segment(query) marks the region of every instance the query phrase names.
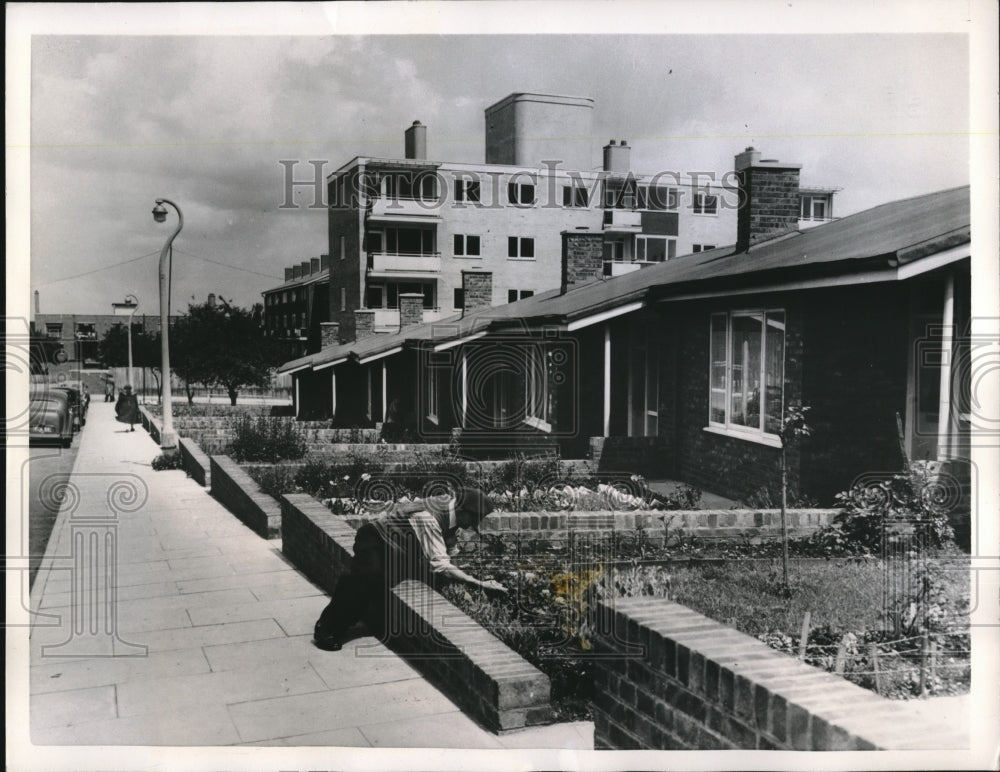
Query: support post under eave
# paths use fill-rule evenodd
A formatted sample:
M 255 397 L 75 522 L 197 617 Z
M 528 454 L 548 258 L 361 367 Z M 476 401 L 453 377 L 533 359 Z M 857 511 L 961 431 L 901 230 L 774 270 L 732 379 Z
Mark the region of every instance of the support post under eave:
M 331 367 L 331 416 L 336 418 L 337 404 L 337 387 L 335 369 Z
M 603 436 L 606 437 L 610 436 L 611 401 L 611 331 L 610 322 L 605 322 L 604 327 L 604 370 L 603 393 Z
M 387 367 L 386 358 L 383 358 L 381 364 L 381 402 L 382 408 L 381 413 L 383 423 L 386 419 L 387 411 Z
M 300 388 L 301 377 L 293 377 L 295 389 L 294 398 L 295 416 L 297 420 L 301 411 Z
M 942 321 L 941 360 L 938 420 L 937 455 L 939 460 L 945 460 L 951 456 L 951 392 L 953 357 L 954 299 L 954 277 L 949 273 L 945 282 Z
M 462 428 L 467 428 L 468 396 L 468 377 L 467 356 L 463 347 L 462 356 L 462 381 L 461 404 L 462 415 L 461 416 L 461 424 Z

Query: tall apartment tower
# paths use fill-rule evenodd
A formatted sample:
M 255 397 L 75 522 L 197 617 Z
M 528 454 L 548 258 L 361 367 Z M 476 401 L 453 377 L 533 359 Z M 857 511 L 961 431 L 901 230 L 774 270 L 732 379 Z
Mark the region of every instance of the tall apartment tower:
M 558 161 L 561 168 L 584 171 L 592 171 L 593 113 L 594 102 L 591 98 L 529 93 L 514 93 L 485 109 L 485 160 L 487 164 L 539 167 L 547 162 Z

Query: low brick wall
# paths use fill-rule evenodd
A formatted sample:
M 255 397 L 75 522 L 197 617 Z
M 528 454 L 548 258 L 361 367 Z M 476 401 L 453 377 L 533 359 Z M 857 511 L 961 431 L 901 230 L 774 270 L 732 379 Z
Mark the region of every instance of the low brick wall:
M 969 739 L 938 725 L 915 719 L 903 707 L 834 675 L 816 669 L 674 602 L 651 598 L 629 598 L 600 604 L 595 622 L 594 698 L 595 747 L 601 749 L 727 749 L 806 750 L 947 749 L 968 747 Z
M 211 487 L 211 473 L 209 457 L 195 441 L 186 437 L 179 437 L 178 441 L 186 473 L 204 487 Z
M 160 419 L 148 411 L 144 406 L 140 406 L 140 419 L 143 426 L 148 432 L 153 440 L 158 444 L 160 443 L 160 435 L 161 423 Z
M 276 538 L 280 535 L 281 517 L 281 508 L 272 497 L 262 492 L 249 475 L 227 456 L 211 456 L 210 464 L 211 494 L 238 518 L 256 532 L 266 538 Z
M 411 659 L 424 675 L 465 711 L 491 730 L 503 731 L 552 722 L 554 717 L 550 702 L 550 682 L 547 676 L 427 585 L 415 580 L 407 580 L 392 590 L 392 614 L 397 624 L 392 639 L 394 648 Z
M 634 535 L 641 530 L 655 545 L 668 536 L 672 539 L 681 529 L 685 536 L 695 536 L 706 540 L 735 541 L 746 538 L 780 539 L 780 510 L 679 510 L 662 512 L 657 511 L 621 512 L 609 511 L 587 512 L 496 512 L 487 516 L 482 523 L 481 532 L 495 535 L 516 534 L 527 539 L 566 539 L 570 532 L 605 537 L 613 532 L 625 535 Z M 787 511 L 789 536 L 805 536 L 822 526 L 831 523 L 839 509 L 805 509 Z M 348 517 L 351 526 L 357 527 L 366 520 L 378 517 L 380 512 Z
M 394 588 L 390 602 L 396 623 L 390 643 L 459 706 L 490 729 L 499 731 L 552 722 L 549 678 L 428 586 L 418 581 L 406 581 Z M 310 496 L 303 494 L 290 494 L 282 497 L 281 508 L 282 551 L 297 568 L 327 592 L 332 592 L 340 575 L 348 569 L 353 558 L 354 529 Z

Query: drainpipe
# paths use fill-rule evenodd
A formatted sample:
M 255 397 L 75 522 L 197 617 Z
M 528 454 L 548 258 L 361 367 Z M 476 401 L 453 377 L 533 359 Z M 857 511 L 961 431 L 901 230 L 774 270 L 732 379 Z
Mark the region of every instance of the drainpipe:
M 940 377 L 937 455 L 939 461 L 945 460 L 951 456 L 951 394 L 953 351 L 954 308 L 954 277 L 950 273 L 945 282 L 942 321 L 942 364 Z

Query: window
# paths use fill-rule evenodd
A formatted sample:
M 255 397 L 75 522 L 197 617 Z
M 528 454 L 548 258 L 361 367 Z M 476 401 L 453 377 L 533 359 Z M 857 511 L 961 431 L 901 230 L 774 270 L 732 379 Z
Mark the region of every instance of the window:
M 378 284 L 374 284 L 367 287 L 365 308 L 380 309 L 384 307 L 385 293 L 385 289 L 383 285 Z
M 508 292 L 508 304 L 523 299 L 530 298 L 534 294 L 532 290 L 522 290 L 510 289 Z
M 386 307 L 390 309 L 397 309 L 399 306 L 398 299 L 400 294 L 415 293 L 424 295 L 423 306 L 426 310 L 434 308 L 434 283 L 406 282 L 387 282 L 385 286 L 386 288 Z
M 508 257 L 516 259 L 534 259 L 534 239 L 530 238 L 508 237 Z
M 454 256 L 480 256 L 480 237 L 477 235 L 472 235 L 454 234 Z
M 434 230 L 425 228 L 405 228 L 387 227 L 383 235 L 384 251 L 388 254 L 430 255 L 434 253 Z M 369 249 L 373 252 L 381 250 Z
M 345 312 L 346 308 L 346 288 L 341 286 L 340 291 L 340 310 Z
M 464 308 L 464 290 L 461 288 L 454 288 L 453 293 L 453 308 L 458 310 Z
M 718 196 L 709 194 L 702 191 L 696 191 L 694 194 L 693 207 L 693 213 L 700 215 L 717 215 L 718 209 Z
M 742 311 L 712 315 L 710 341 L 710 425 L 742 433 L 777 436 L 783 415 L 784 351 L 785 316 L 782 310 Z
M 438 424 L 440 397 L 440 366 L 435 366 L 434 361 L 429 361 L 425 369 L 428 375 L 427 402 L 427 414 L 433 423 Z
M 637 193 L 637 208 L 652 211 L 660 211 L 675 210 L 677 206 L 677 190 L 664 186 L 651 185 L 639 187 Z
M 554 405 L 550 401 L 549 378 L 547 363 L 551 352 L 543 344 L 532 344 L 526 347 L 526 367 L 525 390 L 526 423 L 544 431 L 551 431 L 551 419 Z
M 630 177 L 626 179 L 606 180 L 604 190 L 604 206 L 608 209 L 615 209 L 634 210 L 637 202 L 637 190 L 635 180 Z
M 339 238 L 339 256 L 341 260 L 344 260 L 346 256 L 346 237 L 342 234 Z
M 384 178 L 384 197 L 393 200 L 420 200 L 431 202 L 438 200 L 437 176 L 432 173 L 411 173 L 396 172 L 387 174 Z
M 589 204 L 589 198 L 587 189 L 578 183 L 574 183 L 563 187 L 563 200 L 562 202 L 564 207 L 587 208 Z
M 624 262 L 625 258 L 625 242 L 622 240 L 615 240 L 613 241 L 605 241 L 603 245 L 603 258 L 605 262 Z
M 828 219 L 828 198 L 825 196 L 802 195 L 801 202 L 800 218 L 806 220 L 823 220 Z
M 480 203 L 480 180 L 457 179 L 455 186 L 455 199 L 456 203 L 464 203 L 462 202 L 476 203 Z
M 676 256 L 676 240 L 658 236 L 636 236 L 636 253 L 635 260 L 641 262 L 663 262 Z
M 705 244 L 694 244 L 692 249 L 693 253 L 697 253 L 710 250 L 715 249 L 715 245 Z
M 532 183 L 526 183 L 510 182 L 508 185 L 508 201 L 511 205 L 524 206 L 530 206 L 534 204 L 535 200 L 535 185 Z
M 62 334 L 62 323 L 46 323 L 46 334 L 51 337 L 55 337 L 59 338 Z
M 380 253 L 384 251 L 384 246 L 383 233 L 380 231 L 370 231 L 366 233 L 366 248 L 368 252 Z

